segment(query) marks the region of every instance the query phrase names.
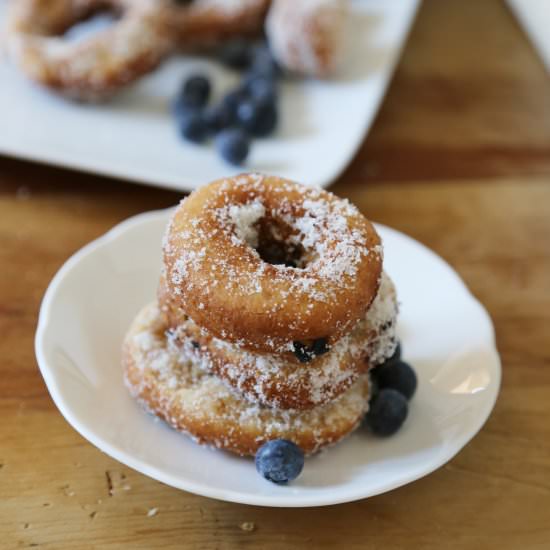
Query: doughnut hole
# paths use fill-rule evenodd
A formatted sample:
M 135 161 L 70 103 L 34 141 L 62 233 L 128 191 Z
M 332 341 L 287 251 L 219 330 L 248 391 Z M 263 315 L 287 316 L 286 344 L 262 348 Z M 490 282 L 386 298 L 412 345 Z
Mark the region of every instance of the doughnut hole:
M 263 261 L 272 265 L 284 265 L 291 268 L 304 269 L 312 258 L 312 252 L 306 251 L 290 226 L 281 220 L 268 215 L 257 222 L 258 238 L 258 243 L 255 249 Z
M 122 15 L 121 11 L 105 10 L 99 10 L 72 25 L 64 32 L 62 37 L 65 41 L 73 43 L 81 42 L 102 32 L 112 27 L 115 23 L 119 21 Z

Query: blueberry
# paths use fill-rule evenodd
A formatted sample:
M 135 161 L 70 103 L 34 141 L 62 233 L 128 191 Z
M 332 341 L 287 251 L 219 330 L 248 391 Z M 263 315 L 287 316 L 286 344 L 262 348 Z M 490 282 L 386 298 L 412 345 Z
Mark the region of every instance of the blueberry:
M 216 139 L 216 147 L 221 156 L 228 162 L 232 164 L 239 165 L 243 163 L 249 154 L 250 145 L 248 135 L 241 129 L 226 129 L 219 133 Z
M 277 98 L 277 88 L 276 83 L 273 79 L 254 73 L 250 73 L 243 80 L 243 86 L 252 99 L 259 101 L 268 101 L 275 102 Z
M 310 346 L 298 341 L 293 341 L 293 352 L 297 359 L 302 363 L 307 363 L 319 356 L 327 353 L 330 349 L 326 338 L 320 338 L 314 340 Z
M 245 69 L 251 64 L 253 55 L 251 47 L 249 43 L 241 39 L 235 39 L 224 45 L 220 52 L 220 60 L 226 65 L 235 69 Z
M 399 360 L 395 362 L 388 362 L 373 369 L 372 374 L 373 378 L 375 378 L 380 389 L 387 388 L 395 389 L 409 399 L 414 395 L 417 385 L 417 377 L 415 372 L 409 364 Z
M 371 399 L 369 410 L 365 418 L 366 424 L 374 434 L 381 436 L 390 436 L 397 432 L 404 422 L 408 414 L 408 403 L 406 398 L 399 392 L 390 388 L 380 389 L 378 394 Z
M 259 46 L 254 49 L 251 68 L 251 71 L 257 74 L 260 74 L 273 79 L 277 78 L 281 75 L 281 71 L 268 46 L 264 44 Z
M 256 454 L 255 461 L 256 469 L 262 476 L 268 480 L 278 484 L 285 483 L 296 479 L 303 469 L 304 463 L 304 453 L 297 445 L 290 441 L 282 439 L 275 439 L 267 442 L 259 448 Z
M 205 106 L 208 101 L 211 91 L 211 85 L 209 79 L 203 75 L 193 75 L 186 80 L 181 91 L 180 98 L 182 105 L 188 108 L 200 108 Z
M 231 91 L 224 96 L 222 103 L 233 115 L 235 115 L 239 105 L 249 97 L 247 92 L 244 88 L 240 87 Z
M 238 105 L 236 110 L 237 120 L 240 125 L 247 130 L 251 130 L 251 128 L 255 125 L 258 114 L 257 103 L 250 99 L 246 99 Z
M 278 114 L 275 105 L 271 102 L 261 102 L 253 100 L 244 100 L 237 106 L 237 120 L 240 125 L 252 135 L 260 137 L 267 136 L 275 130 L 278 120 Z
M 204 113 L 204 117 L 209 130 L 213 133 L 217 133 L 220 131 L 233 125 L 236 117 L 233 111 L 226 105 L 223 102 L 213 107 L 206 109 Z
M 374 400 L 378 394 L 380 389 L 378 383 L 377 378 L 373 375 L 374 371 L 375 370 L 371 370 L 370 373 L 371 374 L 370 379 L 370 401 Z
M 392 356 L 387 359 L 384 363 L 384 364 L 388 364 L 396 362 L 400 360 L 401 359 L 402 351 L 401 343 L 399 342 L 396 347 L 394 352 Z
M 188 106 L 183 99 L 181 95 L 178 95 L 172 103 L 171 108 L 172 113 L 175 118 L 178 119 L 187 115 L 188 113 L 197 109 L 193 107 Z
M 330 347 L 326 338 L 320 338 L 313 341 L 312 350 L 316 357 L 327 353 L 330 349 Z
M 297 359 L 302 363 L 307 363 L 311 361 L 314 357 L 313 353 L 310 350 L 306 345 L 298 341 L 293 341 L 293 352 Z
M 180 134 L 187 140 L 197 143 L 203 142 L 208 136 L 208 127 L 202 113 L 190 111 L 192 112 L 183 113 L 178 119 L 178 123 Z

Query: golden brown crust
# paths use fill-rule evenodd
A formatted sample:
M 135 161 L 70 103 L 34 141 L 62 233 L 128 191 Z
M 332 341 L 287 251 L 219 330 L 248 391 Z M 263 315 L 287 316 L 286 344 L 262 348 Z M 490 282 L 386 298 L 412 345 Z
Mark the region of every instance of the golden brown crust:
M 186 313 L 199 325 L 220 339 L 236 343 L 249 349 L 279 353 L 293 349 L 293 343 L 323 339 L 334 343 L 364 317 L 378 290 L 382 264 L 380 239 L 372 225 L 352 205 L 326 191 L 308 188 L 281 178 L 250 173 L 232 178 L 219 180 L 196 191 L 184 200 L 173 216 L 165 238 L 164 257 L 168 290 L 171 301 L 168 309 L 174 327 Z M 257 211 L 256 222 L 275 225 L 275 231 L 287 231 L 296 246 L 303 246 L 306 263 L 301 269 L 266 263 L 245 239 L 254 224 L 245 225 L 251 209 Z
M 367 375 L 363 375 L 344 393 L 332 402 L 307 411 L 284 411 L 255 405 L 247 401 L 202 368 L 199 361 L 188 355 L 166 337 L 166 329 L 156 305 L 152 304 L 144 309 L 135 319 L 125 339 L 123 350 L 123 365 L 126 384 L 134 397 L 138 398 L 146 408 L 176 429 L 191 435 L 195 440 L 242 455 L 253 455 L 262 444 L 268 440 L 282 438 L 293 440 L 306 453 L 313 453 L 340 440 L 356 428 L 368 407 L 369 387 Z

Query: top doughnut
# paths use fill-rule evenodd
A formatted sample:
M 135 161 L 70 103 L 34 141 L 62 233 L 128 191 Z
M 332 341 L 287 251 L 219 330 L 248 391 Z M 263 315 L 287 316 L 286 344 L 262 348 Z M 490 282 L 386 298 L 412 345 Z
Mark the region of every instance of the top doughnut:
M 198 325 L 221 339 L 235 343 L 245 348 L 278 353 L 317 348 L 319 355 L 364 317 L 378 290 L 382 269 L 382 249 L 379 237 L 371 223 L 350 203 L 326 191 L 311 188 L 280 178 L 255 174 L 245 174 L 232 178 L 219 180 L 197 190 L 181 203 L 170 221 L 164 241 L 164 258 L 166 283 L 173 302 Z

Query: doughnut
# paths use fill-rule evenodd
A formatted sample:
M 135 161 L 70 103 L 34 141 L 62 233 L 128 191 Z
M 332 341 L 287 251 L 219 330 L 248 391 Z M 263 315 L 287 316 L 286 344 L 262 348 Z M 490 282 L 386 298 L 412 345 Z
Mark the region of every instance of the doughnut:
M 156 0 L 18 0 L 11 3 L 11 8 L 8 12 L 6 30 L 8 52 L 27 76 L 44 86 L 73 99 L 86 101 L 104 99 L 154 69 L 170 50 L 172 42 L 162 18 Z M 67 41 L 62 36 L 70 27 L 94 14 L 106 10 L 114 12 L 121 17 L 110 28 L 76 42 Z
M 364 317 L 378 290 L 381 275 L 382 249 L 379 237 L 371 223 L 349 202 L 323 190 L 309 188 L 281 178 L 256 174 L 245 174 L 232 178 L 219 180 L 197 190 L 183 201 L 172 216 L 163 243 L 165 276 L 168 294 L 173 298 L 168 314 L 170 324 L 177 327 L 187 316 L 216 337 L 248 349 L 277 353 L 293 352 L 305 362 L 328 351 L 334 343 Z
M 196 0 L 189 2 L 178 2 L 174 0 L 164 0 L 163 14 L 172 29 L 179 47 L 186 49 L 205 48 L 215 46 L 228 39 L 259 35 L 262 31 L 265 19 L 271 0 Z
M 397 341 L 396 332 L 397 301 L 394 285 L 388 276 L 384 274 L 378 294 L 364 319 L 358 322 L 351 332 L 341 338 L 328 353 L 314 359 L 305 367 L 292 355 L 288 357 L 271 354 L 248 352 L 236 346 L 213 337 L 189 319 L 171 332 L 181 345 L 187 345 L 189 354 L 196 352 L 208 357 L 203 364 L 208 366 L 209 371 L 221 378 L 250 401 L 277 408 L 305 410 L 326 403 L 347 390 L 364 371 L 382 362 L 394 353 Z M 165 289 L 160 288 L 159 296 L 165 295 Z
M 125 382 L 131 393 L 147 410 L 164 420 L 175 429 L 188 434 L 199 443 L 207 444 L 242 455 L 253 455 L 262 444 L 271 439 L 282 438 L 292 440 L 307 454 L 313 453 L 328 445 L 334 444 L 355 429 L 368 409 L 369 383 L 368 374 L 361 375 L 351 387 L 333 401 L 306 411 L 274 409 L 249 402 L 202 367 L 196 355 L 190 355 L 171 338 L 156 302 L 140 312 L 134 321 L 125 339 L 123 347 L 123 365 Z
M 272 6 L 268 14 L 265 26 L 266 34 L 272 51 L 275 58 L 282 67 L 290 71 L 311 76 L 326 77 L 333 72 L 339 59 L 347 14 L 348 2 L 343 0 L 274 0 Z

